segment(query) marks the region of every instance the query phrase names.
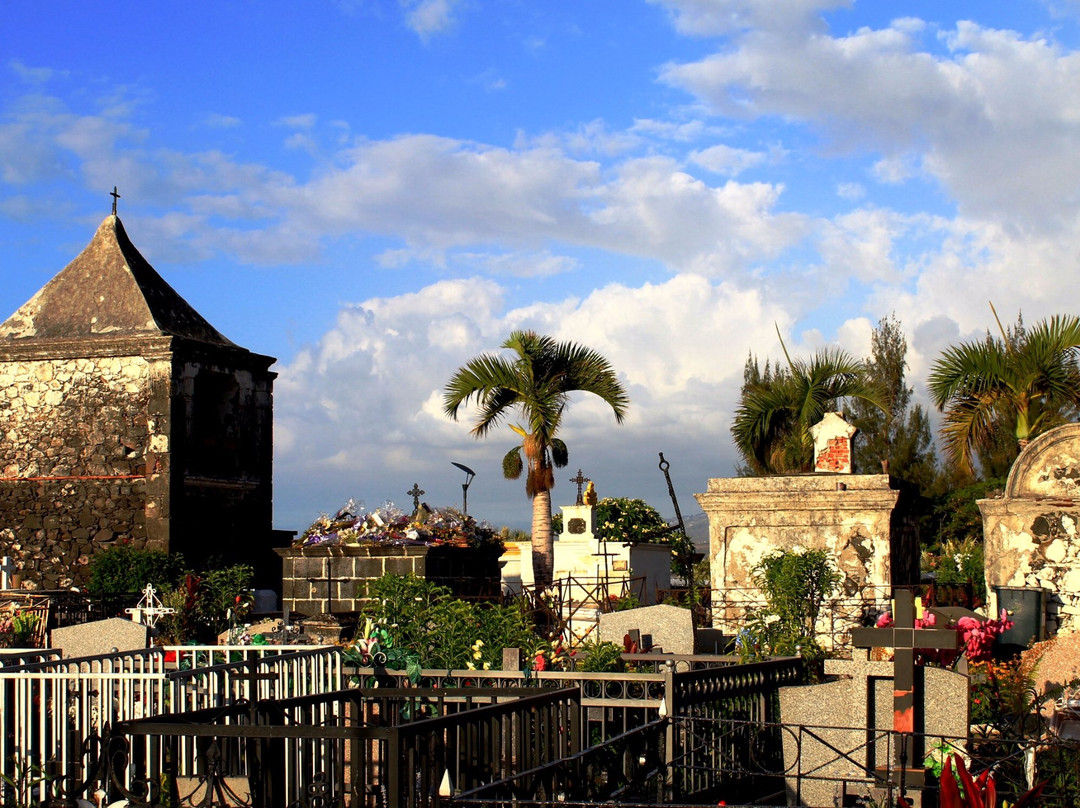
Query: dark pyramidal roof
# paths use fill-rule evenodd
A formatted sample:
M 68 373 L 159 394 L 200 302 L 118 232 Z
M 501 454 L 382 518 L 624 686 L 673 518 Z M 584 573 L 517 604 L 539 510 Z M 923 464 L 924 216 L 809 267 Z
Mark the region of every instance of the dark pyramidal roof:
M 89 245 L 68 265 L 0 326 L 0 341 L 67 339 L 110 337 L 172 336 L 220 346 L 236 347 L 200 315 L 160 276 L 131 243 L 118 217 L 114 214 L 104 220 Z

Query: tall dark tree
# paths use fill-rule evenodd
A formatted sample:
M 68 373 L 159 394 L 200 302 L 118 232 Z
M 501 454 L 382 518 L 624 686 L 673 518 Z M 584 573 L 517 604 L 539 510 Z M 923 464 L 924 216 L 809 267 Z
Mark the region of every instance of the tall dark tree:
M 871 354 L 866 363 L 868 377 L 882 392 L 888 409 L 883 410 L 857 398 L 848 403 L 849 419 L 861 431 L 856 440 L 855 455 L 856 469 L 862 473 L 878 473 L 887 467 L 888 473 L 918 485 L 923 492 L 930 492 L 934 487 L 938 474 L 929 415 L 920 404 L 912 404 L 913 389 L 907 385 L 906 338 L 894 314 L 880 320 L 872 335 Z
M 572 342 L 563 342 L 529 331 L 514 331 L 502 345 L 513 356 L 483 355 L 475 358 L 459 369 L 447 383 L 444 392 L 444 413 L 456 421 L 459 408 L 473 399 L 480 409 L 471 433 L 480 439 L 512 412 L 521 417 L 523 423 L 509 425 L 521 440 L 503 458 L 504 477 L 517 480 L 526 468 L 526 492 L 532 501 L 532 541 L 534 578 L 538 586 L 551 586 L 553 574 L 553 545 L 550 491 L 554 484 L 553 468 L 567 465 L 568 455 L 564 442 L 557 437 L 572 392 L 581 391 L 594 394 L 610 405 L 618 423 L 622 422 L 629 404 L 628 394 L 608 361 L 597 352 Z

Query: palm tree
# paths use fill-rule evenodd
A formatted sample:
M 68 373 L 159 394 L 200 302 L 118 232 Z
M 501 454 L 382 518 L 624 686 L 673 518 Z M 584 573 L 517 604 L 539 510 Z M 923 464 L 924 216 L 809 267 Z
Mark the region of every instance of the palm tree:
M 1018 441 L 1013 454 L 1031 438 L 1069 419 L 1080 404 L 1080 372 L 1077 361 L 1080 344 L 1080 317 L 1058 315 L 1037 324 L 1032 329 L 1007 333 L 993 311 L 1002 338 L 969 342 L 948 348 L 933 365 L 928 380 L 928 387 L 933 403 L 945 414 L 941 428 L 944 447 L 949 461 L 965 473 L 973 474 L 976 451 L 993 445 L 995 435 L 1008 428 Z
M 606 359 L 595 351 L 571 342 L 559 342 L 531 331 L 514 331 L 501 347 L 515 352 L 514 359 L 488 354 L 474 358 L 456 371 L 444 389 L 444 412 L 450 418 L 456 421 L 459 408 L 474 397 L 480 411 L 471 432 L 477 438 L 484 437 L 513 409 L 525 423 L 509 425 L 522 439 L 503 459 L 504 477 L 517 480 L 527 463 L 526 492 L 532 501 L 532 542 L 534 578 L 538 586 L 549 587 L 553 577 L 553 546 L 550 491 L 554 484 L 554 468 L 567 466 L 568 454 L 565 443 L 556 436 L 573 391 L 583 391 L 596 395 L 610 405 L 619 424 L 623 421 L 629 401 L 626 391 Z
M 839 349 L 826 349 L 814 354 L 809 361 L 791 358 L 781 337 L 781 343 L 788 365 L 762 377 L 748 373 L 731 431 L 737 447 L 753 473 L 762 474 L 809 471 L 813 464 L 813 441 L 810 430 L 828 412 L 834 410 L 841 398 L 858 398 L 884 410 L 881 393 L 868 378 L 865 364 Z

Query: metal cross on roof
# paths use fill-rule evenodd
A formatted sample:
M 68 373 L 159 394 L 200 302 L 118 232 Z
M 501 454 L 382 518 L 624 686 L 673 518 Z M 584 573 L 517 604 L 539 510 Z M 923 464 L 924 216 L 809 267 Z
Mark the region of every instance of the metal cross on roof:
M 122 196 L 118 193 L 116 185 L 110 195 L 113 197 L 112 208 L 112 215 L 117 215 L 117 200 Z
M 958 641 L 956 632 L 950 629 L 928 628 L 917 628 L 915 604 L 912 591 L 898 588 L 894 593 L 893 626 L 879 628 L 856 628 L 851 631 L 852 646 L 862 648 L 890 647 L 894 649 L 893 672 L 894 707 L 893 727 L 895 732 L 901 734 L 897 741 L 895 752 L 897 765 L 903 778 L 904 771 L 916 765 L 913 733 L 916 727 L 916 710 L 921 708 L 921 699 L 916 699 L 916 676 L 915 653 L 917 649 L 956 649 Z M 921 675 L 918 682 L 921 688 Z
M 163 607 L 152 584 L 148 583 L 143 591 L 143 596 L 134 608 L 125 608 L 125 612 L 131 615 L 133 621 L 141 623 L 152 628 L 156 626 L 157 621 L 163 616 L 174 614 L 176 610 L 171 607 Z
M 589 478 L 584 476 L 580 467 L 575 478 L 570 478 L 569 482 L 576 483 L 577 491 L 575 505 L 584 505 L 583 494 L 583 485 L 592 480 Z
M 414 483 L 413 487 L 409 491 L 405 492 L 413 498 L 414 512 L 415 513 L 419 510 L 420 502 L 420 497 L 426 493 L 424 490 L 420 489 L 418 483 Z

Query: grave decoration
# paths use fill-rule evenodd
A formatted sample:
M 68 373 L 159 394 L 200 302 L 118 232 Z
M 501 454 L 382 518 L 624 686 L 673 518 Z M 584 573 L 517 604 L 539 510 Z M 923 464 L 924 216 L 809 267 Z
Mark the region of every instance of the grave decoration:
M 6 599 L 0 603 L 0 648 L 13 647 L 44 647 L 44 639 L 50 603 L 48 597 L 26 595 L 14 598 Z
M 377 509 L 365 513 L 364 504 L 351 499 L 332 517 L 322 514 L 292 545 L 299 548 L 341 546 L 436 546 L 443 545 L 477 548 L 502 548 L 502 542 L 494 528 L 488 523 L 481 523 L 451 507 L 433 509 L 420 502 L 412 515 L 408 514 L 390 502 Z

